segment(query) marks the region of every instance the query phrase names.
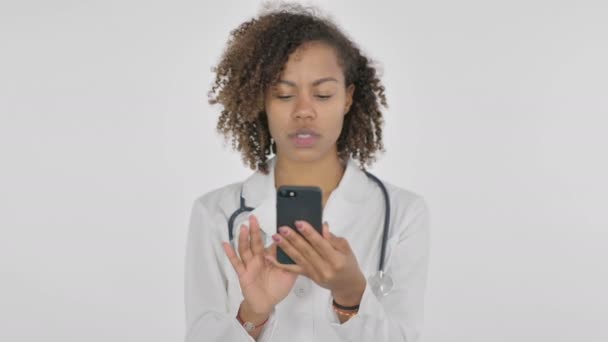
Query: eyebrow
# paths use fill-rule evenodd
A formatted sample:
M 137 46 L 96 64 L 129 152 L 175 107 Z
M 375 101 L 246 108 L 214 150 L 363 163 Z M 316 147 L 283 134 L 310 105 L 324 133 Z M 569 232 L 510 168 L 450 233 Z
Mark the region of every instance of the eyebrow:
M 313 82 L 312 83 L 313 86 L 316 86 L 324 82 L 331 81 L 336 82 L 337 84 L 338 80 L 332 77 L 323 77 L 325 78 L 318 79 Z M 276 83 L 279 84 L 284 84 L 288 85 L 292 87 L 297 87 L 297 86 L 294 82 L 282 79 L 281 79 Z

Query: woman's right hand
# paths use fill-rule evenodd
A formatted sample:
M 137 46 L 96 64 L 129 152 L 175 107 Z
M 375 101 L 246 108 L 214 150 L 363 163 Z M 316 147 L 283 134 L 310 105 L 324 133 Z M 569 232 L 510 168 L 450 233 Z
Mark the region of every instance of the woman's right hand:
M 229 243 L 223 242 L 223 248 L 238 276 L 241 289 L 244 298 L 244 302 L 248 308 L 258 315 L 268 315 L 276 305 L 286 297 L 293 286 L 298 274 L 289 272 L 276 267 L 269 261 L 265 259 L 265 255 L 276 255 L 276 242 L 265 250 L 259 224 L 254 215 L 249 215 L 249 229 L 244 225 L 240 227 L 239 242 L 239 258 Z

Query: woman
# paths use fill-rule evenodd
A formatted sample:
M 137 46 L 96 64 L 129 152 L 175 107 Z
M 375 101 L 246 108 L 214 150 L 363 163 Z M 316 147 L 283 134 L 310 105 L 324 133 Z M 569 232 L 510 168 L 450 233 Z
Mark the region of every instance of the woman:
M 186 283 L 187 341 L 417 341 L 421 331 L 429 246 L 428 211 L 424 200 L 418 195 L 385 182 L 391 208 L 384 269 L 395 284 L 389 293 L 374 293 L 368 279 L 377 272 L 382 241 L 385 206 L 382 190 L 364 171 L 364 166 L 373 163 L 376 152 L 382 151 L 382 115 L 378 104 L 386 105 L 383 88 L 367 58 L 332 22 L 298 6 L 291 5 L 262 15 L 243 24 L 233 31 L 227 48 L 215 71 L 217 75 L 210 94 L 210 103 L 223 105 L 217 129 L 232 140 L 233 147 L 242 153 L 243 159 L 256 172 L 245 181 L 225 186 L 201 196 L 193 205 L 187 248 Z M 276 227 L 276 189 L 282 185 L 312 185 L 322 188 L 323 226 L 321 235 L 306 222 L 295 222 L 301 234 L 287 227 Z M 238 215 L 230 244 L 227 221 L 239 207 L 240 195 L 253 211 Z M 275 258 L 278 245 L 295 261 L 294 265 L 279 264 Z

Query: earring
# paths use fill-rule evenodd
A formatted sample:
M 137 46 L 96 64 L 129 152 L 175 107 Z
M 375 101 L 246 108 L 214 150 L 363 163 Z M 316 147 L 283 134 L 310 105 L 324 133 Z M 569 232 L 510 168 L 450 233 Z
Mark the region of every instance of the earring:
M 273 138 L 271 136 L 270 140 L 271 148 L 271 152 L 276 155 L 276 143 L 275 143 Z

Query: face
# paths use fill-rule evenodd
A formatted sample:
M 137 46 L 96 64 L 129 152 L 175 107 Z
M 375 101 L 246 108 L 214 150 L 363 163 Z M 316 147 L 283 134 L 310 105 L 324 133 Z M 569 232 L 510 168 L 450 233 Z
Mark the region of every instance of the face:
M 265 107 L 268 119 L 270 133 L 276 143 L 278 157 L 300 162 L 310 162 L 338 154 L 336 143 L 341 132 L 345 114 L 351 106 L 354 89 L 354 84 L 346 88 L 343 72 L 334 49 L 328 45 L 320 42 L 309 42 L 300 47 L 290 55 L 278 82 L 270 86 L 265 96 Z

